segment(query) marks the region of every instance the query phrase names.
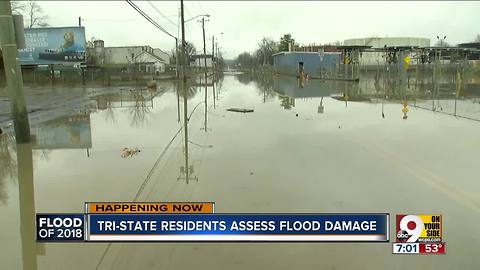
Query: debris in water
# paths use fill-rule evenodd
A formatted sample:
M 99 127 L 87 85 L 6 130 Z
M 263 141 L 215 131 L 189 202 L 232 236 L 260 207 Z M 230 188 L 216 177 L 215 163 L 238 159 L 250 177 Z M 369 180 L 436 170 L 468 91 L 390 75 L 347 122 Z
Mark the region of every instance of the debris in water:
M 252 109 L 248 109 L 234 108 L 230 108 L 228 109 L 227 110 L 227 111 L 234 112 L 247 113 L 251 113 L 255 111 Z
M 122 158 L 131 157 L 132 157 L 142 151 L 140 150 L 136 147 L 137 148 L 130 148 L 124 147 L 126 148 L 123 148 L 121 155 Z

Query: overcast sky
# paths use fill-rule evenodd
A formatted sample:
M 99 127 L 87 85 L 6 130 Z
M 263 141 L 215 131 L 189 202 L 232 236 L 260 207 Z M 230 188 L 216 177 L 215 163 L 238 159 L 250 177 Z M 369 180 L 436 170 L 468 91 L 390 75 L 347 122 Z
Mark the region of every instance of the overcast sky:
M 258 42 L 265 36 L 278 40 L 284 33 L 291 33 L 296 41 L 303 44 L 331 42 L 353 38 L 376 36 L 405 36 L 430 38 L 433 46 L 437 35 L 447 37 L 447 42 L 453 44 L 472 41 L 480 31 L 480 2 L 422 2 L 410 1 L 382 2 L 376 1 L 368 2 L 354 1 L 319 2 L 313 1 L 300 2 L 286 1 L 185 1 L 185 20 L 200 14 L 210 14 L 211 16 L 206 24 L 207 52 L 211 52 L 211 35 L 218 37 L 220 46 L 225 58 L 232 58 L 244 51 L 254 51 Z M 86 28 L 87 40 L 93 36 L 105 40 L 105 46 L 138 45 L 148 45 L 170 51 L 174 46 L 174 39 L 165 34 L 150 24 L 125 1 L 38 1 L 45 13 L 49 16 L 48 23 L 52 26 L 77 26 L 79 15 L 84 19 L 82 23 Z M 178 35 L 178 13 L 180 1 L 150 1 L 154 6 L 170 20 L 164 18 L 146 1 L 135 1 L 135 3 L 174 36 Z M 198 50 L 203 48 L 201 24 L 196 19 L 186 23 L 186 39 L 193 42 Z

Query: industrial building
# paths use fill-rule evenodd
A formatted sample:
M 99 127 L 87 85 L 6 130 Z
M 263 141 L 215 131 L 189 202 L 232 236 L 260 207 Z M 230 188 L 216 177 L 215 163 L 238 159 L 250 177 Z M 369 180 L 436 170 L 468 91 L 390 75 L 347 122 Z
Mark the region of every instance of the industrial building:
M 367 38 L 360 38 L 350 39 L 344 40 L 343 46 L 371 46 L 371 48 L 398 47 L 430 47 L 430 39 L 426 38 L 408 37 L 369 37 Z
M 333 76 L 336 72 L 340 63 L 341 54 L 336 52 L 281 52 L 273 55 L 273 67 L 275 72 L 279 74 L 292 75 L 298 75 L 303 72 L 307 74 L 311 77 L 326 77 Z
M 101 40 L 95 40 L 93 48 L 89 48 L 87 55 L 88 64 L 100 66 L 103 65 L 123 67 L 121 66 L 130 67 L 135 67 L 136 71 L 152 74 L 164 73 L 166 65 L 169 61 L 169 55 L 160 49 L 155 49 L 147 45 L 143 46 L 131 46 L 109 47 L 104 47 L 104 42 Z
M 405 48 L 409 47 L 414 48 L 422 48 L 430 46 L 430 39 L 426 38 L 408 37 L 369 37 L 367 38 L 360 38 L 350 39 L 344 40 L 344 46 L 363 46 L 371 48 L 373 50 L 366 49 L 361 52 L 359 56 L 359 65 L 365 66 L 376 65 L 380 65 L 384 64 L 386 60 L 384 51 L 379 51 L 379 49 L 389 48 L 396 47 L 401 47 Z

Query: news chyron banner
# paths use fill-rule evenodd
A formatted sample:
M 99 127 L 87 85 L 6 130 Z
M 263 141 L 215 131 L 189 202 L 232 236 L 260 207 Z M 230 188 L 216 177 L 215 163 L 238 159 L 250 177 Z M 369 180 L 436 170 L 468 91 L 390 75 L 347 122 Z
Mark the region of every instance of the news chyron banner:
M 353 214 L 281 214 L 215 213 L 215 206 L 213 202 L 192 202 L 140 203 L 105 203 L 85 203 L 85 213 L 79 214 L 36 214 L 37 242 L 76 242 L 80 241 L 91 242 L 127 242 L 131 241 L 144 242 L 154 241 L 159 242 L 219 242 L 223 241 L 238 242 L 389 242 L 389 214 L 381 213 Z
M 442 215 L 438 214 L 431 214 L 409 215 L 401 214 L 403 215 L 396 215 L 396 241 L 393 245 L 393 254 L 445 254 L 446 248 L 446 244 L 443 240 L 442 235 L 443 231 L 442 226 Z

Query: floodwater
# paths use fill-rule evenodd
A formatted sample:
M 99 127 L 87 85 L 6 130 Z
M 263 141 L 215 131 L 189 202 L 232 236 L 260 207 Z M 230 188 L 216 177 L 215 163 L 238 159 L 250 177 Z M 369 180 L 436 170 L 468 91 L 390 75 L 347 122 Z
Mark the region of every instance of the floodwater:
M 37 123 L 32 128 L 34 143 L 16 146 L 14 135 L 6 134 L 0 136 L 0 269 L 386 269 L 480 269 L 477 244 L 480 240 L 480 172 L 478 168 L 480 141 L 480 87 L 470 84 L 460 93 L 447 84 L 435 88 L 431 85 L 410 85 L 395 92 L 372 78 L 356 83 L 311 80 L 304 82 L 288 77 L 265 78 L 244 74 L 226 75 L 215 82 L 211 80 L 192 82 L 186 91 L 178 90 L 175 83 L 163 83 L 157 91 L 121 90 L 92 97 L 86 109 Z M 83 213 L 85 201 L 215 201 L 216 212 L 243 213 L 326 213 L 385 212 L 393 215 L 405 213 L 441 213 L 444 220 L 443 234 L 447 247 L 447 255 L 427 256 L 392 255 L 392 243 L 112 243 L 35 243 L 34 213 Z M 121 150 L 126 147 L 142 150 L 132 157 L 121 158 Z M 227 112 L 228 108 L 254 109 L 253 113 Z M 394 222 L 391 222 L 391 239 L 394 239 Z M 401 111 L 406 98 L 408 112 Z M 184 119 L 189 118 L 186 133 Z

